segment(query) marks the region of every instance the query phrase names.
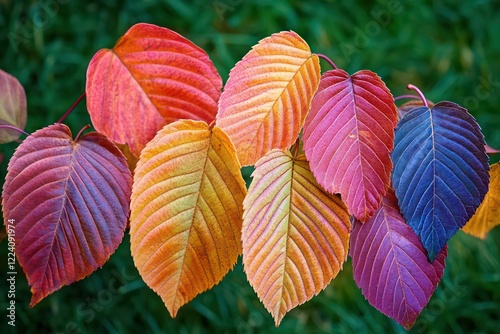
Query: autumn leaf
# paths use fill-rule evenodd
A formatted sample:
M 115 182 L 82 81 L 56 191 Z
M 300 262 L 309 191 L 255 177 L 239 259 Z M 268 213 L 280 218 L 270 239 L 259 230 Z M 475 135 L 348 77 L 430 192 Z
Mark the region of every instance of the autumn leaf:
M 11 75 L 1 70 L 0 71 L 0 126 L 3 125 L 13 126 L 22 130 L 25 128 L 27 117 L 27 103 L 24 89 L 17 79 Z M 7 143 L 15 140 L 20 137 L 20 132 L 15 130 L 4 128 L 0 128 L 0 144 Z
M 426 253 L 418 237 L 406 223 L 398 208 L 397 200 L 392 189 L 389 190 L 380 208 L 368 221 L 363 224 L 358 221 L 354 222 L 351 238 L 351 253 L 354 279 L 371 305 L 384 314 L 390 317 L 409 330 L 413 325 L 423 309 L 428 303 L 443 275 L 447 253 L 446 246 L 432 263 L 427 262 Z
M 485 239 L 488 232 L 496 226 L 500 224 L 500 163 L 496 163 L 491 166 L 490 173 L 490 178 L 489 189 L 485 196 L 483 201 L 476 211 L 475 213 L 462 229 L 465 232 L 478 238 Z
M 287 312 L 296 306 L 305 302 L 324 289 L 342 268 L 347 256 L 350 227 L 349 215 L 339 196 L 328 194 L 317 183 L 304 156 L 292 157 L 290 153 L 275 149 L 269 152 L 257 162 L 247 197 L 244 202 L 244 216 L 242 236 L 243 244 L 243 263 L 247 278 L 266 308 L 273 316 L 277 327 Z
M 95 132 L 86 134 L 74 141 L 67 126 L 58 123 L 39 130 L 27 137 L 17 149 L 9 163 L 7 176 L 3 189 L 3 217 L 6 222 L 10 219 L 14 221 L 16 249 L 16 256 L 26 275 L 33 294 L 30 305 L 31 308 L 48 295 L 64 286 L 84 278 L 103 265 L 118 246 L 122 240 L 129 213 L 129 202 L 132 180 L 125 158 L 118 148 L 104 136 Z
M 205 51 L 175 32 L 168 29 L 149 24 L 141 23 L 133 26 L 119 40 L 113 49 L 102 49 L 95 54 L 88 67 L 86 88 L 87 104 L 94 128 L 119 144 L 128 144 L 133 154 L 139 156 L 140 152 L 145 146 L 165 124 L 180 119 L 189 119 L 202 120 L 209 123 L 214 120 L 223 82 Z
M 309 46 L 299 35 L 291 31 L 278 33 L 262 40 L 230 71 L 230 75 L 220 99 L 217 117 L 217 125 L 227 132 L 234 144 L 240 161 L 243 166 L 252 165 L 261 157 L 273 148 L 288 149 L 295 142 L 304 123 L 304 119 L 310 107 L 311 100 L 318 87 L 320 75 L 319 57 L 311 52 Z
M 383 82 L 375 73 L 365 70 L 359 71 L 350 77 L 345 71 L 338 69 L 323 73 L 318 91 L 313 99 L 310 113 L 306 118 L 303 137 L 305 152 L 318 183 L 331 193 L 340 193 L 350 212 L 359 220 L 363 222 L 370 218 L 378 208 L 389 186 L 392 167 L 390 153 L 393 147 L 394 131 L 397 121 L 397 113 L 393 97 Z
M 484 138 L 476 121 L 466 110 L 457 104 L 445 101 L 438 103 L 431 108 L 421 107 L 413 109 L 399 122 L 395 136 L 395 146 L 392 156 L 394 164 L 392 179 L 400 209 L 407 222 L 419 237 L 428 254 L 429 261 L 433 261 L 449 239 L 470 219 L 482 201 L 488 189 L 489 175 L 488 157 L 485 152 Z
M 163 300 L 172 317 L 176 316 L 178 309 L 199 294 L 217 284 L 234 265 L 241 250 L 242 203 L 246 193 L 245 184 L 240 172 L 240 167 L 235 150 L 228 136 L 218 127 L 210 129 L 206 123 L 200 121 L 182 120 L 166 125 L 146 147 L 142 152 L 135 171 L 132 194 L 130 227 L 132 256 L 142 278 Z

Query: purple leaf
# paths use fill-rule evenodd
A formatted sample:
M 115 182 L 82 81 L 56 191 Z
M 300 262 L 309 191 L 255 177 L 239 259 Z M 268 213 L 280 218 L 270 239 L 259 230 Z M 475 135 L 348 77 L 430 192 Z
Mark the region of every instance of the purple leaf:
M 358 221 L 354 222 L 351 238 L 351 254 L 355 281 L 369 303 L 382 313 L 392 318 L 407 329 L 411 328 L 422 310 L 427 304 L 443 275 L 447 251 L 446 247 L 440 252 L 434 262 L 429 263 L 426 256 L 426 252 L 418 237 L 406 223 L 397 206 L 397 200 L 392 189 L 389 189 L 380 209 L 368 221 L 363 224 Z

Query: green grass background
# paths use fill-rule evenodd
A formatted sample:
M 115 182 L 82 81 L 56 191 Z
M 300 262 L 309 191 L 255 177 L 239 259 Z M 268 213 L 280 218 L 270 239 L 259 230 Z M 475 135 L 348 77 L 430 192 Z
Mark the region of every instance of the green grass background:
M 279 31 L 294 30 L 306 40 L 314 52 L 326 54 L 340 67 L 352 74 L 361 69 L 370 69 L 380 75 L 394 95 L 407 94 L 406 83 L 414 83 L 433 101 L 450 100 L 466 106 L 478 121 L 489 144 L 500 148 L 500 1 L 394 1 L 244 0 L 138 1 L 116 0 L 99 1 L 51 0 L 28 1 L 0 0 L 0 68 L 17 77 L 25 88 L 28 99 L 28 122 L 26 130 L 31 132 L 55 122 L 84 91 L 86 68 L 93 54 L 101 48 L 111 48 L 119 37 L 132 25 L 139 22 L 149 22 L 175 30 L 206 50 L 225 81 L 231 68 L 259 40 Z M 159 297 L 144 284 L 133 265 L 129 249 L 129 239 L 127 234 L 118 250 L 103 267 L 84 280 L 64 288 L 48 297 L 32 309 L 28 308 L 30 292 L 21 269 L 18 270 L 16 292 L 16 331 L 22 333 L 403 333 L 401 327 L 369 305 L 353 282 L 350 259 L 336 279 L 319 295 L 286 315 L 280 327 L 276 328 L 247 281 L 240 262 L 221 283 L 180 309 L 176 319 L 171 319 Z M 443 280 L 411 331 L 415 333 L 498 333 L 500 329 L 500 231 L 497 227 L 484 242 L 460 232 L 449 242 L 449 255 Z M 8 300 L 6 295 L 7 245 L 4 239 L 0 244 L 0 333 L 13 332 L 7 325 L 6 310 Z M 83 102 L 65 122 L 75 133 L 90 121 Z M 18 143 L 0 146 L 5 158 L 0 166 L 3 181 L 8 161 Z M 323 71 L 330 68 L 322 60 Z M 381 11 L 388 15 L 378 18 Z

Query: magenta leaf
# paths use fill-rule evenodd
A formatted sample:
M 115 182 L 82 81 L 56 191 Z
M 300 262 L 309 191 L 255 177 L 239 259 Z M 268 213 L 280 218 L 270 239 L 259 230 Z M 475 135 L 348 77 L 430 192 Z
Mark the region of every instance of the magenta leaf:
M 351 247 L 350 254 L 352 258 L 353 272 L 356 283 L 369 303 L 382 313 L 392 318 L 408 330 L 414 323 L 434 292 L 443 275 L 447 253 L 446 246 L 432 263 L 428 262 L 425 250 L 416 234 L 406 223 L 398 208 L 397 200 L 391 188 L 385 197 L 379 210 L 364 225 L 355 220 L 351 238 Z
M 13 222 L 15 233 L 16 256 L 26 275 L 33 294 L 30 307 L 34 306 L 45 297 L 63 286 L 84 278 L 103 265 L 121 242 L 128 219 L 132 177 L 125 158 L 119 149 L 103 135 L 95 132 L 86 134 L 74 141 L 67 126 L 57 123 L 39 130 L 27 137 L 17 149 L 9 163 L 7 176 L 3 189 L 3 210 L 4 220 Z
M 373 72 L 366 70 L 359 71 L 350 77 L 344 70 L 331 70 L 322 75 L 319 88 L 313 99 L 310 112 L 306 118 L 303 137 L 304 149 L 314 175 L 321 186 L 331 193 L 340 193 L 351 214 L 361 221 L 366 221 L 378 208 L 389 186 L 392 167 L 390 153 L 394 144 L 394 131 L 397 121 L 397 112 L 393 97 L 381 79 Z

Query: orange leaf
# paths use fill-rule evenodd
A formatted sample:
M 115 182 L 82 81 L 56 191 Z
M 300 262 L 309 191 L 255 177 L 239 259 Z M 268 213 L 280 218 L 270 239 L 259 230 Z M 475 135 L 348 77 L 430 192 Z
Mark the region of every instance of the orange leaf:
M 303 154 L 294 159 L 288 152 L 273 150 L 258 161 L 249 190 L 244 202 L 244 217 L 242 234 L 243 246 L 243 261 L 248 280 L 265 306 L 275 319 L 278 326 L 285 314 L 294 307 L 305 302 L 324 289 L 340 270 L 347 257 L 350 228 L 349 214 L 339 195 L 333 195 L 326 192 L 318 185 Z
M 311 103 L 312 98 L 319 85 L 320 73 L 319 57 L 311 52 L 309 46 L 299 35 L 291 31 L 278 33 L 262 40 L 231 70 L 228 80 L 219 102 L 219 110 L 217 116 L 217 125 L 227 132 L 236 148 L 242 166 L 251 165 L 273 148 L 288 149 L 294 142 L 298 136 Z
M 128 144 L 132 152 L 138 156 L 148 141 L 166 124 L 179 119 L 190 119 L 203 120 L 209 123 L 214 120 L 223 82 L 206 53 L 187 39 L 171 30 L 153 25 L 141 23 L 133 26 L 119 40 L 112 50 L 102 49 L 95 54 L 88 67 L 86 91 L 87 97 L 87 105 L 94 127 L 117 143 Z
M 171 315 L 175 317 L 179 308 L 200 293 L 217 284 L 234 265 L 241 250 L 242 203 L 246 193 L 245 183 L 242 177 L 235 150 L 228 136 L 219 128 L 210 129 L 206 123 L 198 121 L 180 120 L 164 127 L 142 152 L 135 170 L 132 194 L 130 227 L 132 256 L 140 274 L 148 286 L 160 295 Z
M 462 229 L 465 232 L 479 238 L 485 239 L 488 232 L 496 226 L 500 224 L 500 163 L 494 163 L 490 169 L 490 180 L 489 189 L 485 196 L 483 201 L 473 216 Z

